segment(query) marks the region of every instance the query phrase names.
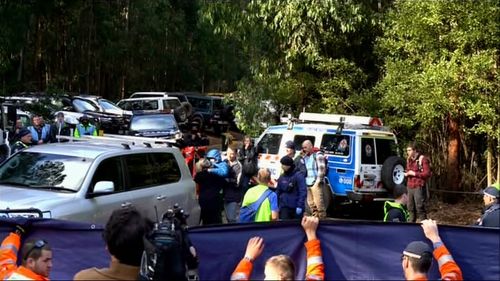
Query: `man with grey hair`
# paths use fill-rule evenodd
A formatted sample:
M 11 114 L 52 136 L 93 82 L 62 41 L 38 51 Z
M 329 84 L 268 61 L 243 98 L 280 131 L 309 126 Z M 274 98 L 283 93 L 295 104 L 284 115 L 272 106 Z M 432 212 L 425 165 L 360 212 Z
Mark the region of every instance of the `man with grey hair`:
M 298 170 L 304 174 L 307 187 L 307 202 L 309 209 L 313 216 L 316 216 L 321 219 L 326 217 L 326 207 L 324 201 L 323 188 L 326 169 L 324 155 L 320 152 L 315 152 L 311 140 L 305 140 L 302 144 L 302 149 L 298 163 Z

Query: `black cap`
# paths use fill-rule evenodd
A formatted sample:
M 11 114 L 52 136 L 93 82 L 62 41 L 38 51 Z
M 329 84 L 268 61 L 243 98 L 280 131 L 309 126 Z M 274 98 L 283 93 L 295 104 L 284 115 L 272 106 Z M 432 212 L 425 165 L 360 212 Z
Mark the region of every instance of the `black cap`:
M 281 164 L 286 166 L 290 166 L 294 165 L 294 162 L 292 158 L 288 156 L 285 156 L 281 158 L 280 162 Z
M 402 195 L 407 193 L 407 188 L 406 186 L 402 184 L 399 184 L 394 187 L 393 194 L 394 198 L 398 198 L 402 196 Z
M 488 195 L 495 198 L 500 198 L 500 190 L 493 186 L 490 186 L 486 188 L 482 191 L 483 196 L 484 195 Z
M 29 134 L 31 134 L 31 131 L 25 128 L 21 129 L 18 133 L 18 138 L 21 138 Z
M 295 145 L 293 141 L 288 141 L 285 143 L 285 147 L 289 149 L 294 149 L 295 151 Z
M 408 244 L 403 252 L 404 255 L 415 258 L 419 259 L 426 253 L 428 253 L 431 257 L 432 255 L 432 248 L 426 243 L 422 241 L 414 241 Z

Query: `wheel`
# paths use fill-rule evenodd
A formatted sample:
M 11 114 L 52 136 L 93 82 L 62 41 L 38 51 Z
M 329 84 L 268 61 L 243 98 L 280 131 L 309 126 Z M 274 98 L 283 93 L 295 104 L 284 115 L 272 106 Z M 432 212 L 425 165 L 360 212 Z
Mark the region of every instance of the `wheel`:
M 194 116 L 191 121 L 191 123 L 193 123 L 197 125 L 199 130 L 202 130 L 203 128 L 203 118 L 200 116 Z
M 188 118 L 190 116 L 192 115 L 192 105 L 188 102 L 181 102 L 181 105 L 184 109 Z
M 184 107 L 182 106 L 180 106 L 174 109 L 174 116 L 177 122 L 180 123 L 184 123 L 187 119 L 187 114 Z
M 404 183 L 405 161 L 401 157 L 395 156 L 391 156 L 386 159 L 383 164 L 381 174 L 382 181 L 386 189 L 391 193 L 393 192 L 395 186 Z

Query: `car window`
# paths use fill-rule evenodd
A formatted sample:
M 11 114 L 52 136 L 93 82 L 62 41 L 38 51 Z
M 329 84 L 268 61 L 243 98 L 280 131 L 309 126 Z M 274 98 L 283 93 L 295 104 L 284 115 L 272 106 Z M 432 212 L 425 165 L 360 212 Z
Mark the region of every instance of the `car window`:
M 362 138 L 361 141 L 361 164 L 376 164 L 375 157 L 374 141 L 373 138 Z
M 398 155 L 398 151 L 396 143 L 394 139 L 377 139 L 375 140 L 376 146 L 377 160 L 377 164 L 382 165 L 387 158 L 391 156 L 396 156 Z
M 0 184 L 13 184 L 30 188 L 39 189 L 45 189 L 49 190 L 52 187 L 64 188 L 76 191 L 79 190 L 93 159 L 64 155 L 43 153 L 39 153 L 24 151 L 13 156 L 0 166 Z
M 152 131 L 150 130 L 159 131 L 165 131 L 178 130 L 178 126 L 173 115 L 163 114 L 159 115 L 136 115 L 132 118 L 130 126 L 130 130 L 135 131 L 146 131 L 144 130 Z
M 206 99 L 202 99 L 194 97 L 188 97 L 188 99 L 191 104 L 195 110 L 195 111 L 207 113 L 210 112 L 210 101 Z
M 350 152 L 351 139 L 350 136 L 346 135 L 328 134 L 324 134 L 322 140 L 320 148 L 326 153 L 341 156 L 349 156 Z
M 92 179 L 90 187 L 88 192 L 92 192 L 94 187 L 97 182 L 102 181 L 112 181 L 114 184 L 114 188 L 115 192 L 119 192 L 124 191 L 123 172 L 121 162 L 121 157 L 115 157 L 106 159 L 101 162 L 97 168 Z
M 302 143 L 306 140 L 310 140 L 314 146 L 315 141 L 315 137 L 314 136 L 300 135 L 295 135 L 293 141 L 295 145 L 296 149 L 296 151 L 301 151 L 302 149 Z
M 180 169 L 174 155 L 171 153 L 155 153 L 151 155 L 153 160 L 153 165 L 155 168 L 155 173 L 158 180 L 158 184 L 167 184 L 177 182 L 180 180 L 181 176 Z
M 149 159 L 148 154 L 143 153 L 141 154 L 133 154 L 124 156 L 127 177 L 127 181 L 126 190 L 131 190 L 138 189 L 151 186 L 157 184 L 157 179 L 154 178 L 154 171 L 155 167 L 150 163 Z
M 264 135 L 264 136 L 258 144 L 258 153 L 274 154 L 278 154 L 281 141 L 282 138 L 282 134 L 272 134 L 271 133 Z
M 130 110 L 132 109 L 131 106 L 132 103 L 129 101 L 119 101 L 117 105 L 121 108 L 125 110 Z
M 120 110 L 120 108 L 118 106 L 111 102 L 105 99 L 99 99 L 98 102 L 101 107 L 105 110 Z
M 168 100 L 163 100 L 163 104 L 164 110 L 173 109 L 175 109 L 181 106 L 181 104 L 179 100 L 177 99 L 166 99 Z
M 220 110 L 223 109 L 224 105 L 223 104 L 222 99 L 213 99 L 213 108 L 216 109 Z
M 74 99 L 72 102 L 74 109 L 79 112 L 90 111 L 98 111 L 98 109 L 91 103 L 87 101 L 80 99 Z

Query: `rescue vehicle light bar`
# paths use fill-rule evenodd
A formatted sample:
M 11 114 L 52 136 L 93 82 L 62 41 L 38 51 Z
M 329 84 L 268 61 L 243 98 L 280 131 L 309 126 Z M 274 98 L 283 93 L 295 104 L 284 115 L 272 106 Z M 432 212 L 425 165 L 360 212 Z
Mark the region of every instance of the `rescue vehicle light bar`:
M 345 123 L 348 124 L 356 124 L 372 126 L 379 126 L 379 127 L 383 126 L 381 118 L 374 117 L 358 116 L 350 115 L 328 114 L 301 112 L 298 119 L 303 122 L 305 121 L 326 123 L 339 124 Z

